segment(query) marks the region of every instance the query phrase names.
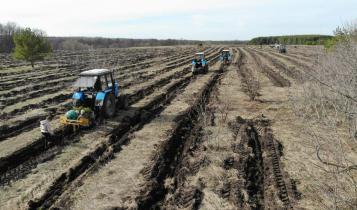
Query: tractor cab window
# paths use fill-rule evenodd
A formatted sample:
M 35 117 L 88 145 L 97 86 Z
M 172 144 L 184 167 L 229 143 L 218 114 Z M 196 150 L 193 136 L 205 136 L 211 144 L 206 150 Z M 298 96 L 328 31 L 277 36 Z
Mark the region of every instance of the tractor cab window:
M 109 75 L 105 75 L 107 76 L 108 84 L 108 88 L 112 88 L 114 82 L 113 78 L 111 74 L 107 74 Z
M 230 53 L 228 51 L 224 51 L 222 52 L 223 56 L 228 57 Z
M 102 83 L 100 77 L 95 77 L 96 79 L 94 86 L 94 90 L 97 91 L 101 91 L 102 89 Z
M 201 61 L 202 58 L 203 60 L 204 56 L 199 54 L 195 56 L 195 60 L 200 61 Z
M 109 82 L 110 80 L 109 75 L 101 75 L 100 77 L 100 81 L 102 86 L 102 90 L 105 90 L 109 88 Z
M 83 77 L 78 78 L 74 84 L 74 87 L 81 88 L 90 88 L 94 86 L 96 82 L 97 77 L 81 76 Z

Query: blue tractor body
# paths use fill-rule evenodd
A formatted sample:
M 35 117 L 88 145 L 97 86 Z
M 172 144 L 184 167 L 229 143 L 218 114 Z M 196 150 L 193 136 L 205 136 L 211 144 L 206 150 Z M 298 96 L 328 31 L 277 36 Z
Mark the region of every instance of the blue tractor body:
M 207 73 L 208 71 L 208 61 L 207 61 L 203 52 L 199 52 L 201 53 L 196 53 L 194 59 L 192 61 L 192 68 L 191 70 L 193 74 L 203 73 Z
M 89 108 L 94 111 L 98 115 L 102 115 L 105 117 L 112 117 L 114 114 L 117 106 L 124 107 L 126 102 L 123 98 L 125 97 L 119 95 L 119 86 L 118 82 L 114 80 L 113 73 L 112 71 L 105 69 L 92 69 L 94 70 L 85 71 L 80 74 L 78 79 L 74 85 L 78 89 L 74 92 L 72 96 L 73 102 L 74 107 L 85 107 Z
M 232 61 L 232 56 L 230 51 L 228 50 L 222 50 L 221 54 L 220 59 L 223 65 L 229 65 Z

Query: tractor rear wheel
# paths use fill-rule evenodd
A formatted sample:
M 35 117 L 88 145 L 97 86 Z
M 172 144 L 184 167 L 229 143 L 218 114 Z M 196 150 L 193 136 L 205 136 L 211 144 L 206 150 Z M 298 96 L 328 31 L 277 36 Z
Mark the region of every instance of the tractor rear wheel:
M 209 68 L 207 64 L 204 68 L 204 72 L 205 74 L 208 73 L 208 68 Z
M 118 106 L 119 109 L 124 109 L 128 108 L 128 98 L 125 96 L 123 95 L 119 97 Z
M 104 116 L 104 117 L 109 118 L 113 117 L 115 113 L 116 108 L 115 101 L 115 96 L 111 93 L 110 93 L 105 97 L 104 102 L 102 108 L 102 112 Z

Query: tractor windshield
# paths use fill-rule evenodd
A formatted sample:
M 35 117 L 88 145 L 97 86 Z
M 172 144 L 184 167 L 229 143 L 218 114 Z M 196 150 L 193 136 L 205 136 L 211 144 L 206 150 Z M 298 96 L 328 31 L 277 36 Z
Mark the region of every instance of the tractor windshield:
M 79 77 L 76 81 L 73 86 L 76 87 L 83 88 L 94 87 L 94 85 L 97 79 L 97 76 L 81 76 L 83 77 Z
M 196 54 L 195 57 L 196 60 L 199 60 L 204 59 L 204 54 Z

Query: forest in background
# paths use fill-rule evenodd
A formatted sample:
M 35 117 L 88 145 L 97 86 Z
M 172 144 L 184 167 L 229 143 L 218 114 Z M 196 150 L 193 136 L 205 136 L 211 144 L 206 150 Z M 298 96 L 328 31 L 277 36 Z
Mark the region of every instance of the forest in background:
M 141 39 L 119 38 L 88 37 L 47 37 L 51 44 L 53 50 L 83 50 L 105 48 L 114 48 L 137 47 L 162 46 L 187 45 L 210 44 L 238 44 L 247 43 L 244 41 L 240 41 L 236 40 L 230 41 L 205 41 L 195 40 L 173 39 Z M 15 23 L 10 22 L 6 24 L 0 24 L 0 53 L 12 53 L 15 46 L 13 39 L 15 33 L 23 29 Z
M 249 43 L 249 44 L 260 45 L 267 45 L 274 44 L 279 43 L 277 44 L 296 45 L 324 45 L 326 41 L 332 39 L 333 37 L 334 36 L 324 35 L 288 35 L 286 36 L 270 36 L 253 38 Z

